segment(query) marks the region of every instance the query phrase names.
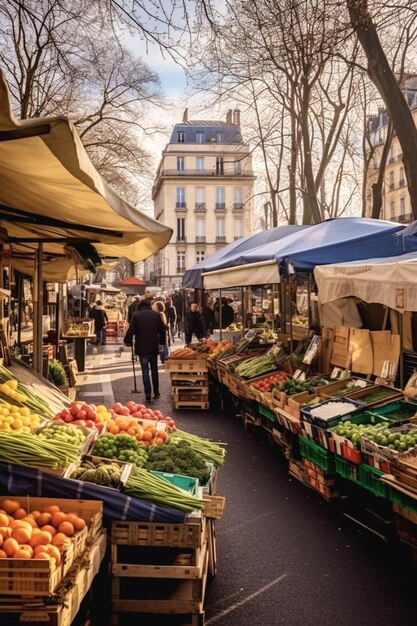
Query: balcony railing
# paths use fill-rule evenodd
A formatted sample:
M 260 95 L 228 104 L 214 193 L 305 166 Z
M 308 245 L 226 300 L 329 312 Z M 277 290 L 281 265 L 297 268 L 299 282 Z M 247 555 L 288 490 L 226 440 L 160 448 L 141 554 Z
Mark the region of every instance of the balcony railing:
M 243 208 L 243 203 L 241 202 L 237 203 L 234 203 L 233 208 L 235 210 L 242 210 Z
M 185 201 L 178 202 L 177 200 L 176 205 L 176 209 L 185 210 L 187 209 L 187 206 Z
M 206 243 L 206 236 L 196 236 L 195 240 L 197 244 L 198 243 Z
M 185 272 L 185 266 L 177 266 L 176 271 L 177 274 L 180 274 Z
M 222 176 L 220 177 L 229 176 L 253 176 L 254 174 L 252 170 L 242 170 L 237 172 L 233 169 L 225 169 L 223 172 L 217 171 L 214 169 L 187 169 L 183 170 L 169 169 L 164 169 L 160 172 L 160 176 L 203 176 Z
M 195 210 L 205 211 L 206 209 L 206 203 L 204 202 L 196 202 L 195 205 Z
M 215 209 L 218 210 L 225 210 L 226 208 L 226 207 L 225 203 L 221 203 L 217 202 L 215 204 Z
M 176 241 L 178 243 L 186 243 L 186 237 L 184 236 L 177 236 Z
M 216 236 L 216 243 L 225 243 L 226 241 L 226 236 Z

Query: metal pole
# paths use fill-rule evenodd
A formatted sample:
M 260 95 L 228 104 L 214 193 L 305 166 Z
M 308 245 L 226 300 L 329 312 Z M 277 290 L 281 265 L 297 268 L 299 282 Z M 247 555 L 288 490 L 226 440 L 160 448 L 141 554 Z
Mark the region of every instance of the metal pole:
M 221 288 L 219 291 L 219 319 L 220 341 L 222 341 L 222 305 Z
M 17 296 L 18 300 L 17 304 L 18 310 L 18 315 L 17 338 L 17 343 L 19 347 L 21 343 L 22 320 L 23 306 L 23 277 L 21 273 L 16 273 L 17 287 Z
M 240 306 L 242 329 L 241 337 L 242 339 L 244 335 L 245 323 L 245 315 L 244 296 L 244 289 L 242 285 L 241 290 L 241 308 Z
M 132 340 L 131 351 L 132 365 L 133 373 L 134 385 L 134 389 L 130 392 L 133 393 L 140 393 L 140 392 L 137 387 L 136 377 L 135 364 L 135 354 L 133 342 Z
M 33 318 L 33 369 L 42 375 L 42 363 L 43 359 L 42 340 L 43 301 L 43 275 L 42 271 L 43 249 L 43 244 L 39 242 L 35 255 L 35 267 L 33 285 L 33 303 L 34 307 Z
M 311 305 L 311 275 L 309 272 L 307 280 L 307 293 L 308 313 L 308 328 L 310 329 L 312 324 Z
M 404 364 L 403 343 L 404 339 L 403 326 L 403 314 L 399 312 L 398 318 L 399 322 L 400 344 L 400 357 L 399 361 L 400 389 L 404 389 Z

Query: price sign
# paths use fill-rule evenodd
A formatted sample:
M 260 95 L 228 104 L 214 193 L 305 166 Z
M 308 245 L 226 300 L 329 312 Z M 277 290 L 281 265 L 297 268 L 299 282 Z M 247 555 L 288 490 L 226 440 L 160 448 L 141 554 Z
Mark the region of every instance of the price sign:
M 280 343 L 272 346 L 267 352 L 267 354 L 272 356 L 277 363 L 279 362 L 282 356 L 282 346 Z
M 318 351 L 319 345 L 320 345 L 321 337 L 318 335 L 314 335 L 310 342 L 310 343 L 305 354 L 303 361 L 304 364 L 310 365 L 312 362 Z
M 305 381 L 306 379 L 306 374 L 303 370 L 299 369 L 298 369 L 294 372 L 293 377 L 293 379 L 301 381 Z
M 336 367 L 334 367 L 331 373 L 330 378 L 334 380 L 338 379 L 342 373 L 342 371 L 340 368 Z
M 246 340 L 253 341 L 253 340 L 258 334 L 258 330 L 256 329 L 250 329 L 245 335 L 244 337 Z

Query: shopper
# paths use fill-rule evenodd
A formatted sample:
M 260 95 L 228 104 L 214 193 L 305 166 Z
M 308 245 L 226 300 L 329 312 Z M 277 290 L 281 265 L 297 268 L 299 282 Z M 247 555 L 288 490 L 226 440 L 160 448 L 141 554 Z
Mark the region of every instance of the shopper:
M 165 328 L 166 336 L 166 341 L 163 350 L 160 350 L 160 359 L 163 364 L 169 355 L 170 335 L 170 329 L 167 316 L 166 317 L 165 306 L 163 302 L 157 299 L 152 305 L 152 309 L 157 312 L 160 316 Z
M 172 342 L 176 341 L 175 340 L 175 334 L 177 319 L 177 314 L 175 306 L 173 304 L 171 297 L 166 297 L 165 304 L 165 311 L 170 329 L 170 337 Z
M 214 330 L 215 317 L 213 308 L 214 304 L 212 298 L 209 298 L 204 308 L 202 313 L 204 320 L 206 330 L 208 336 L 212 334 Z
M 226 298 L 224 296 L 222 299 L 221 315 L 221 319 L 222 329 L 224 329 L 228 327 L 234 320 L 234 313 L 233 309 L 229 304 Z
M 133 315 L 130 325 L 124 338 L 125 345 L 132 345 L 133 338 L 135 338 L 135 352 L 139 357 L 142 372 L 142 376 L 145 393 L 146 401 L 151 403 L 152 388 L 155 399 L 159 397 L 158 355 L 160 351 L 166 344 L 166 330 L 159 313 L 151 309 L 151 301 L 144 299 L 139 302 L 137 309 Z M 149 373 L 149 368 L 151 373 L 152 387 Z
M 96 345 L 103 345 L 105 342 L 105 328 L 108 321 L 108 317 L 104 307 L 101 300 L 97 300 L 95 304 L 91 309 L 89 314 L 90 318 L 94 320 L 94 330 L 96 337 Z
M 197 303 L 192 303 L 190 309 L 186 317 L 185 340 L 186 344 L 191 343 L 193 334 L 200 340 L 205 336 L 206 332 L 204 321 L 204 319 L 199 310 L 199 307 Z
M 130 304 L 128 308 L 127 316 L 127 320 L 129 324 L 130 324 L 133 314 L 136 310 L 139 302 L 139 295 L 134 295 Z

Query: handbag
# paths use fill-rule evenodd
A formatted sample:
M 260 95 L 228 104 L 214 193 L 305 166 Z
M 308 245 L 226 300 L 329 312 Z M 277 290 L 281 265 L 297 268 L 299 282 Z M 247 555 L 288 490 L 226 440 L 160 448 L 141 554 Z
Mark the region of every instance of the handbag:
M 167 342 L 163 347 L 159 354 L 161 362 L 164 363 L 165 361 L 169 356 L 169 348 Z

